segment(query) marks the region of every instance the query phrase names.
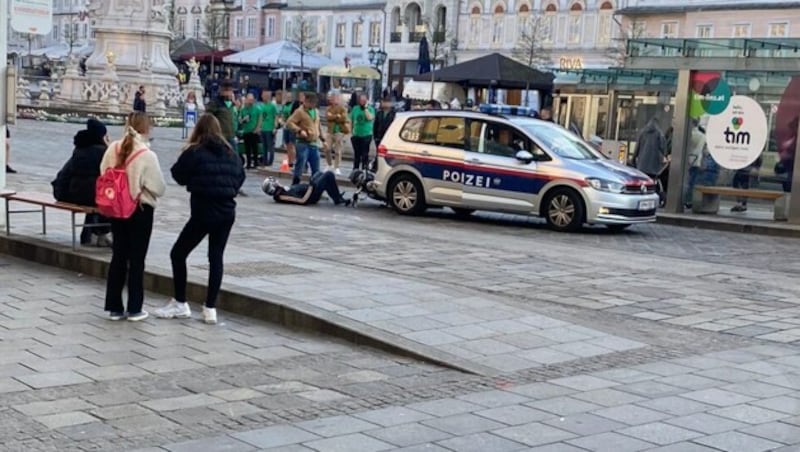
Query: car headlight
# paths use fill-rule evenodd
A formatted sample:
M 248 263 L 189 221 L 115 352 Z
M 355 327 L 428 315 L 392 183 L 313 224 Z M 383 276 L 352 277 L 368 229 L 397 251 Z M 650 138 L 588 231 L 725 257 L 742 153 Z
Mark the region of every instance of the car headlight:
M 596 178 L 587 178 L 586 181 L 591 187 L 597 190 L 602 191 L 614 193 L 623 193 L 624 189 L 624 185 L 620 183 L 612 181 Z

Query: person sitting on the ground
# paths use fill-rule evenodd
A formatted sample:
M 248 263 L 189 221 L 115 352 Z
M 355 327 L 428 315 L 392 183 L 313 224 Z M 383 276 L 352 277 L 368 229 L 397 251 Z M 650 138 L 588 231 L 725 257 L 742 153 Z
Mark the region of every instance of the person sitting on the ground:
M 52 183 L 54 196 L 57 201 L 86 206 L 95 206 L 96 181 L 100 174 L 100 165 L 107 147 L 108 140 L 106 126 L 99 120 L 92 118 L 87 121 L 86 129 L 78 132 L 74 137 L 73 142 L 75 147 L 72 155 L 59 172 L 56 178 Z M 104 226 L 95 227 L 91 225 L 109 223 L 109 220 L 96 213 L 87 214 L 81 234 L 80 241 L 82 245 L 112 246 L 109 236 L 110 226 Z
M 307 184 L 303 183 L 295 184 L 289 187 L 285 187 L 272 177 L 267 178 L 262 184 L 262 189 L 267 195 L 272 196 L 275 201 L 281 203 L 289 203 L 303 205 L 312 205 L 318 203 L 324 191 L 328 196 L 337 206 L 343 204 L 349 207 L 351 199 L 345 199 L 344 195 L 339 189 L 334 173 L 329 171 L 316 173 Z

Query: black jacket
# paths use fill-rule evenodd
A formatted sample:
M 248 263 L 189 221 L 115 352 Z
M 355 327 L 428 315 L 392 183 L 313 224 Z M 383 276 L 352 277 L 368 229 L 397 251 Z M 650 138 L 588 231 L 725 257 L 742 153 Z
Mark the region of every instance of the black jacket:
M 100 165 L 107 147 L 105 143 L 99 142 L 97 138 L 93 138 L 86 129 L 77 133 L 74 138 L 75 148 L 71 157 L 62 168 L 53 182 L 54 197 L 59 201 L 88 206 L 95 206 L 96 181 L 100 174 Z
M 236 204 L 235 199 L 245 180 L 245 174 L 240 158 L 224 142 L 214 142 L 185 150 L 171 169 L 172 177 L 179 185 L 186 186 L 187 191 L 191 193 L 191 218 L 205 222 L 212 223 L 234 220 Z
M 133 106 L 133 110 L 136 111 L 142 112 L 146 112 L 146 102 L 144 98 L 141 94 L 140 92 L 136 92 L 135 95 Z
M 394 110 L 390 110 L 387 112 L 383 110 L 380 110 L 376 113 L 373 130 L 373 135 L 376 143 L 380 143 L 382 139 L 387 131 L 389 127 L 395 118 L 395 114 Z

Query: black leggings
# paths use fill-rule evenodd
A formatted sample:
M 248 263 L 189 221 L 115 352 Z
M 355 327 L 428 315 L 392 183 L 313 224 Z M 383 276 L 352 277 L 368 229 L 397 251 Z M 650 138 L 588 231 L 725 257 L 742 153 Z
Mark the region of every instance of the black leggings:
M 258 147 L 260 140 L 259 134 L 254 133 L 248 133 L 243 136 L 245 146 L 246 156 L 247 159 L 246 164 L 247 168 L 253 168 L 257 167 L 259 160 L 259 156 Z
M 372 136 L 352 136 L 351 141 L 354 152 L 354 156 L 353 169 L 362 169 L 367 170 L 369 166 L 369 155 L 370 145 L 372 141 Z
M 190 218 L 184 227 L 172 249 L 170 255 L 172 265 L 175 301 L 186 302 L 187 268 L 186 261 L 189 255 L 205 237 L 209 236 L 208 245 L 209 272 L 207 296 L 205 306 L 209 308 L 215 308 L 223 277 L 223 254 L 235 219 L 231 219 L 227 221 L 212 223 L 203 222 Z
M 124 313 L 125 309 L 122 300 L 122 292 L 127 279 L 128 293 L 128 314 L 138 314 L 142 310 L 144 294 L 143 280 L 145 267 L 145 260 L 149 245 L 153 225 L 154 209 L 146 205 L 141 205 L 128 220 L 111 220 L 111 230 L 113 235 L 112 256 L 108 271 L 106 295 L 105 300 L 105 310 L 114 313 Z

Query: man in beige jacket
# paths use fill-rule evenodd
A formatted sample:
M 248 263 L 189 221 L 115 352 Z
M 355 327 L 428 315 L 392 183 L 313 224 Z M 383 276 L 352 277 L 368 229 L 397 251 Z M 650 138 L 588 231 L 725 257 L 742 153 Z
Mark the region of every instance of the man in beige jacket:
M 296 162 L 293 174 L 293 185 L 299 183 L 304 172 L 307 164 L 311 167 L 311 177 L 320 171 L 320 155 L 319 151 L 322 134 L 321 130 L 319 112 L 317 108 L 317 96 L 313 93 L 307 93 L 302 107 L 297 109 L 288 119 L 285 126 L 297 136 L 296 153 Z

